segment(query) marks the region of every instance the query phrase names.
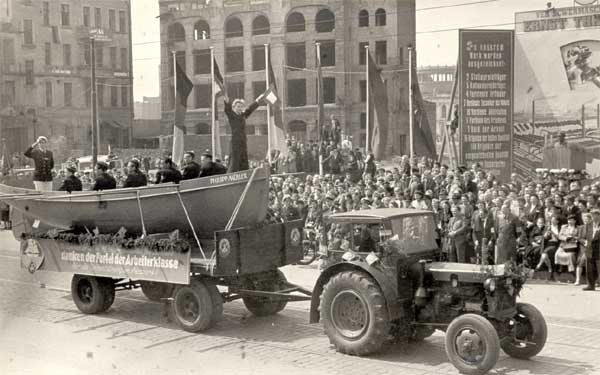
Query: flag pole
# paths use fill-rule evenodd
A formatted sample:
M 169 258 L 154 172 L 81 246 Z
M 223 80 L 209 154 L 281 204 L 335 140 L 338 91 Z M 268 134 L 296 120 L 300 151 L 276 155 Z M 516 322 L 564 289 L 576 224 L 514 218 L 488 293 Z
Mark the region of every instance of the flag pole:
M 365 49 L 366 71 L 366 130 L 365 154 L 365 156 L 369 156 L 369 141 L 370 131 L 369 127 L 370 113 L 370 90 L 369 85 L 370 87 L 369 76 L 369 46 L 368 44 L 364 47 Z
M 271 119 L 270 106 L 268 103 L 266 108 L 267 112 L 267 144 L 268 148 L 267 150 L 268 156 L 267 154 L 269 164 L 273 163 L 272 162 L 271 147 Z M 265 52 L 265 65 L 266 87 L 267 91 L 270 87 L 269 76 L 269 68 L 270 70 L 269 61 L 270 61 L 269 56 L 269 44 L 264 44 Z
M 173 159 L 175 156 L 176 139 L 177 123 L 176 125 L 177 95 L 177 82 L 176 51 L 172 51 L 173 67 L 173 79 L 174 83 L 173 100 L 173 117 L 174 115 L 173 124 L 173 129 L 172 150 L 171 155 Z M 174 163 L 178 163 L 178 161 L 172 159 Z
M 323 129 L 322 128 L 323 124 L 320 123 L 321 116 L 317 115 L 317 130 L 318 134 L 317 136 L 318 144 L 319 172 L 319 176 L 323 176 L 324 172 L 323 167 L 323 155 L 321 149 L 323 142 L 322 137 L 322 133 Z M 316 52 L 317 60 L 320 70 L 321 68 L 321 60 L 320 47 L 320 43 L 316 42 L 315 44 L 316 48 Z M 317 88 L 319 91 L 322 87 L 319 82 L 317 85 Z M 323 96 L 320 91 L 318 95 Z M 318 104 L 318 111 L 320 110 Z
M 215 94 L 215 88 L 214 65 L 214 48 L 212 45 L 210 48 L 210 58 L 211 80 L 211 125 L 211 141 L 212 152 L 215 158 L 221 158 L 221 155 L 218 155 L 216 147 L 217 141 L 216 137 L 217 137 L 216 129 L 215 110 L 216 99 Z
M 409 60 L 409 75 L 408 79 L 409 83 L 409 150 L 410 154 L 409 161 L 411 164 L 411 175 L 412 173 L 412 166 L 414 155 L 413 123 L 414 122 L 413 115 L 413 89 L 412 85 L 413 67 L 413 48 L 409 46 L 408 50 Z

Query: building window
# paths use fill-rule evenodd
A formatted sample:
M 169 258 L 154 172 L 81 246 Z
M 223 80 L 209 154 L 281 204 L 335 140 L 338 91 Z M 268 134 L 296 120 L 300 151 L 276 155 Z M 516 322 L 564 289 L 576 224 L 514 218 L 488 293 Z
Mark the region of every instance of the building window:
M 45 84 L 45 101 L 46 107 L 52 107 L 53 103 L 52 84 L 52 82 L 50 81 L 46 81 Z
M 112 31 L 116 31 L 116 13 L 114 9 L 109 9 L 108 13 L 109 19 L 109 30 Z
M 210 108 L 212 104 L 211 91 L 211 84 L 201 84 L 199 85 L 195 85 L 194 89 L 195 91 L 195 108 Z
M 129 100 L 128 102 L 129 94 L 128 87 L 124 86 L 122 86 L 121 89 L 121 106 L 125 108 L 128 107 L 129 107 Z
M 238 98 L 243 99 L 245 98 L 245 87 L 244 82 L 228 82 L 226 86 L 227 86 L 227 91 L 230 98 L 234 99 Z
M 205 49 L 201 50 L 193 50 L 194 60 L 194 74 L 211 74 L 211 66 L 210 55 L 211 57 L 210 49 Z
M 64 44 L 63 47 L 63 65 L 68 67 L 72 65 L 71 52 L 71 45 L 69 44 Z
M 64 26 L 70 26 L 70 6 L 67 4 L 61 4 L 61 25 Z
M 53 26 L 51 27 L 52 31 L 52 38 L 54 43 L 59 44 L 60 42 L 60 40 L 58 26 Z
M 196 130 L 196 134 L 204 134 L 206 135 L 211 134 L 211 127 L 209 124 L 201 122 L 200 122 L 195 125 Z
M 265 49 L 264 45 L 261 45 L 257 46 L 253 46 L 252 52 L 253 56 L 252 67 L 253 71 L 255 71 L 264 70 L 266 65 L 265 62 Z
M 376 59 L 376 63 L 379 65 L 386 65 L 387 63 L 387 42 L 385 41 L 376 41 L 375 45 Z
M 31 19 L 24 19 L 23 22 L 24 38 L 23 40 L 24 44 L 28 45 L 32 45 L 34 41 L 33 38 L 33 24 Z
M 117 107 L 118 105 L 118 87 L 114 86 L 110 86 L 110 103 L 111 107 Z
M 252 35 L 260 35 L 269 34 L 270 32 L 270 24 L 268 18 L 262 15 L 258 15 L 253 21 L 252 26 Z
M 83 6 L 83 24 L 85 27 L 89 27 L 90 25 L 90 7 L 85 6 L 84 8 Z
M 44 48 L 45 64 L 47 66 L 52 65 L 52 57 L 51 59 L 52 54 L 52 50 L 51 43 L 47 42 L 44 44 Z
M 91 45 L 85 42 L 83 52 L 84 65 L 88 65 L 88 67 L 91 63 Z
M 102 17 L 101 8 L 95 8 L 94 13 L 94 18 L 95 22 L 94 26 L 97 28 L 102 28 Z
M 178 42 L 185 41 L 185 30 L 183 26 L 179 23 L 172 23 L 168 28 L 168 40 L 172 42 Z
M 104 85 L 103 81 L 96 83 L 97 95 L 97 99 L 98 107 L 100 108 L 104 108 Z
M 68 82 L 65 82 L 64 85 L 64 106 L 67 107 L 72 107 L 72 83 Z
M 129 71 L 129 67 L 128 65 L 129 61 L 128 50 L 127 48 L 121 48 L 120 50 L 120 54 L 121 70 L 124 71 Z
M 319 41 L 320 43 L 321 66 L 335 66 L 336 62 L 335 49 L 335 40 L 328 40 L 324 41 Z
M 194 25 L 194 38 L 195 40 L 199 40 L 210 39 L 210 27 L 207 22 L 203 20 L 198 20 Z
M 266 90 L 266 81 L 256 81 L 252 83 L 253 93 L 253 98 L 257 98 L 259 95 L 263 94 Z M 261 107 L 262 106 L 266 106 L 266 102 L 264 100 L 260 102 Z
M 231 17 L 226 21 L 225 28 L 225 37 L 227 38 L 242 37 L 243 35 L 243 27 L 241 22 L 239 18 L 235 17 Z
M 333 77 L 323 77 L 323 97 L 324 103 L 329 104 L 335 104 L 336 100 L 336 85 L 335 78 Z
M 306 79 L 288 79 L 288 106 L 292 107 L 305 106 L 306 104 Z
M 361 27 L 368 27 L 369 25 L 369 12 L 366 10 L 364 9 L 359 12 L 359 22 L 358 26 Z
M 117 66 L 117 47 L 109 47 L 109 56 L 111 68 L 114 70 L 116 70 Z
M 367 125 L 366 117 L 366 113 L 360 113 L 360 129 L 366 129 L 366 123 Z
M 359 65 L 366 65 L 366 55 L 367 51 L 365 47 L 369 45 L 369 42 L 360 42 L 358 46 L 358 49 Z
M 230 47 L 226 48 L 225 57 L 225 67 L 226 72 L 236 72 L 244 70 L 244 51 L 243 47 Z
M 33 85 L 34 83 L 34 61 L 32 60 L 26 60 L 25 63 L 25 69 L 26 85 Z
M 306 47 L 304 41 L 299 43 L 290 43 L 286 44 L 286 60 L 288 67 L 297 68 L 306 68 Z
M 359 83 L 359 90 L 360 102 L 365 104 L 367 95 L 366 84 L 366 80 L 360 80 Z
M 103 67 L 103 48 L 101 47 L 95 46 L 96 65 L 98 67 Z
M 317 13 L 315 23 L 315 27 L 317 32 L 330 32 L 334 30 L 335 26 L 335 14 L 328 9 L 323 9 Z
M 401 45 L 398 50 L 398 60 L 400 64 L 404 64 L 404 49 Z
M 2 39 L 2 44 L 0 52 L 0 64 L 14 64 L 15 62 L 15 53 L 14 40 L 12 39 Z
M 384 9 L 380 8 L 376 10 L 375 15 L 375 25 L 378 26 L 385 26 L 386 24 L 386 12 Z
M 44 1 L 42 4 L 43 21 L 43 25 L 45 26 L 49 26 L 50 24 L 50 16 L 49 3 L 48 1 Z
M 119 10 L 119 32 L 123 33 L 127 33 L 128 32 L 127 27 L 127 23 L 126 12 L 123 10 Z
M 289 15 L 287 19 L 286 26 L 286 31 L 289 32 L 301 32 L 305 31 L 305 19 L 302 13 L 296 12 L 294 12 Z
M 0 101 L 0 107 L 13 106 L 16 102 L 16 88 L 15 81 L 5 81 L 4 84 L 4 92 L 2 97 Z
M 441 119 L 446 119 L 447 115 L 447 109 L 446 105 L 442 105 L 441 110 Z

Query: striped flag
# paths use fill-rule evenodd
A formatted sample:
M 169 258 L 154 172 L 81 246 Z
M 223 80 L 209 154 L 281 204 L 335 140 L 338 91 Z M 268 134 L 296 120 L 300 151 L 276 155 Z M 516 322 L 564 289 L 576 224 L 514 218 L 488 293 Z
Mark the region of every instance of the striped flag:
M 185 127 L 185 120 L 187 108 L 187 100 L 190 93 L 193 88 L 193 84 L 186 74 L 181 68 L 178 63 L 175 63 L 175 68 L 176 72 L 175 77 L 175 98 L 173 143 L 172 158 L 176 164 L 180 165 L 183 158 Z
M 380 69 L 376 66 L 375 62 L 372 58 L 370 53 L 368 53 L 369 73 L 369 97 L 368 99 L 369 103 L 368 107 L 369 113 L 369 124 L 366 125 L 371 129 L 370 136 L 370 144 L 372 152 L 376 159 L 380 160 L 384 157 L 387 140 L 388 120 L 388 99 L 386 87 Z
M 317 55 L 317 102 L 318 106 L 317 115 L 317 122 L 318 142 L 319 146 L 323 140 L 323 129 L 325 121 L 324 107 L 323 86 L 323 80 L 321 62 L 321 57 L 319 52 Z
M 224 84 L 224 80 L 216 60 L 213 56 L 213 87 L 212 92 L 215 98 L 213 111 L 214 115 L 214 121 L 212 125 L 213 143 L 213 149 L 212 151 L 215 158 L 222 158 L 222 151 L 219 127 L 218 118 L 218 111 L 217 98 L 225 94 Z
M 281 101 L 278 94 L 275 76 L 272 67 L 270 55 L 270 50 L 269 52 L 269 57 L 267 63 L 268 64 L 269 86 L 265 94 L 265 99 L 268 101 L 270 109 L 270 117 L 268 120 L 268 135 L 270 150 L 279 150 L 281 155 L 287 156 L 288 152 L 285 136 L 285 132 L 283 124 Z

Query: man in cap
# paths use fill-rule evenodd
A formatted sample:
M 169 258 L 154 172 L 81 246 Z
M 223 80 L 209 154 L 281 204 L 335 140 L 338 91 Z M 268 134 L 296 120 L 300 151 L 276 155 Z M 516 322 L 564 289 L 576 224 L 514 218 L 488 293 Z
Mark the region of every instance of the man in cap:
M 195 153 L 192 151 L 188 151 L 184 153 L 183 161 L 182 180 L 198 178 L 200 174 L 200 166 L 195 160 Z
M 588 230 L 589 234 L 588 237 L 584 243 L 584 252 L 586 259 L 586 272 L 587 286 L 582 289 L 585 291 L 591 291 L 595 290 L 595 286 L 599 276 L 600 264 L 600 210 L 594 208 L 591 212 L 592 216 L 591 231 Z
M 177 184 L 181 181 L 182 177 L 181 173 L 176 169 L 174 164 L 171 158 L 165 158 L 163 163 L 163 167 L 156 173 L 156 179 L 155 184 L 172 182 Z
M 67 191 L 69 194 L 73 191 L 82 191 L 82 183 L 78 177 L 74 175 L 77 171 L 74 166 L 70 166 L 66 168 L 67 175 L 61 186 L 58 190 L 61 191 Z
M 41 135 L 24 153 L 25 156 L 34 160 L 35 169 L 33 177 L 34 186 L 37 191 L 53 191 L 52 181 L 53 177 L 52 170 L 54 167 L 54 162 L 52 152 L 47 149 L 48 139 Z
M 96 191 L 103 190 L 108 190 L 116 188 L 116 181 L 114 177 L 107 172 L 109 167 L 107 163 L 103 161 L 98 161 L 95 167 L 95 175 L 96 173 L 95 183 L 92 190 Z
M 204 177 L 221 174 L 225 173 L 225 171 L 219 168 L 217 164 L 213 160 L 212 154 L 208 149 L 201 155 L 200 166 L 200 173 L 199 177 Z

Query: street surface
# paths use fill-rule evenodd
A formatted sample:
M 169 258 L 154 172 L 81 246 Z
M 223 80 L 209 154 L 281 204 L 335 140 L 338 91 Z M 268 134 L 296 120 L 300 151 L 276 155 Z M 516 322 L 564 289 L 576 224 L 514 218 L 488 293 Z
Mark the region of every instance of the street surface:
M 137 290 L 118 293 L 114 305 L 106 313 L 92 316 L 80 314 L 70 298 L 70 274 L 31 274 L 19 268 L 18 245 L 10 232 L 0 232 L 0 375 L 23 374 L 266 374 L 306 375 L 319 374 L 401 374 L 405 375 L 438 374 L 458 374 L 445 357 L 442 334 L 438 333 L 419 344 L 392 347 L 384 354 L 367 358 L 358 358 L 335 353 L 319 325 L 308 325 L 308 302 L 290 304 L 282 313 L 272 317 L 258 318 L 251 315 L 238 300 L 225 305 L 224 317 L 212 330 L 199 334 L 184 332 L 166 317 L 164 304 L 150 302 Z M 548 343 L 540 355 L 529 361 L 516 360 L 503 355 L 492 374 L 600 374 L 600 292 L 582 292 L 580 286 L 538 283 L 526 286 L 522 294 L 522 300 L 536 305 L 545 314 L 549 328 Z M 289 280 L 310 288 L 319 274 L 315 267 L 292 266 L 283 269 Z

